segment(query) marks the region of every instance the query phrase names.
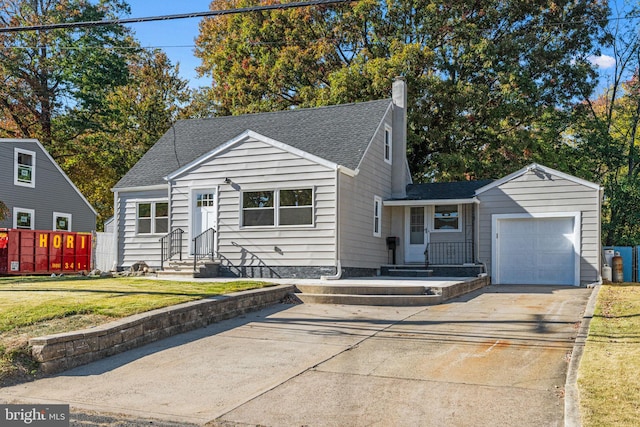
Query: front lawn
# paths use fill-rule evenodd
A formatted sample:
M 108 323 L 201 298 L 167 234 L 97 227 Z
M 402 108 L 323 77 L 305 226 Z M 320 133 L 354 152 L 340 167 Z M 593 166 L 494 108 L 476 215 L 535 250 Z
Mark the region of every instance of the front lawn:
M 266 282 L 248 281 L 214 282 L 180 282 L 134 278 L 42 277 L 0 277 L 0 386 L 16 381 L 37 373 L 37 366 L 30 361 L 27 345 L 28 338 L 95 326 L 119 318 L 159 308 L 217 295 L 269 286 Z
M 603 285 L 599 293 L 595 312 L 590 324 L 590 329 L 578 375 L 578 384 L 580 395 L 580 407 L 583 426 L 637 426 L 640 419 L 640 284 L 623 284 L 621 285 Z

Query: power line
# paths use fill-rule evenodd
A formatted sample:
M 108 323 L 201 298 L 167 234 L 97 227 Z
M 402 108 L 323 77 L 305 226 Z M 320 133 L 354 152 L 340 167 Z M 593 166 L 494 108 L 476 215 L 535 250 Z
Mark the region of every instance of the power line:
M 67 28 L 77 28 L 138 23 L 168 20 L 217 16 L 272 10 L 280 10 L 304 7 L 308 6 L 329 5 L 341 4 L 355 2 L 360 0 L 311 0 L 300 2 L 258 6 L 220 10 L 179 14 L 137 18 L 130 18 L 109 20 L 48 24 L 30 26 L 10 27 L 0 28 L 0 33 L 23 32 L 28 31 L 47 30 Z

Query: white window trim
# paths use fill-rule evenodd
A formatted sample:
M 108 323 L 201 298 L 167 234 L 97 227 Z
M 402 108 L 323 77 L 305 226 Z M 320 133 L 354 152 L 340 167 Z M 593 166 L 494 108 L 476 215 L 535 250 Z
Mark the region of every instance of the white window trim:
M 442 203 L 437 205 L 433 205 L 432 209 L 430 211 L 430 232 L 435 233 L 451 233 L 462 232 L 463 226 L 462 221 L 463 223 L 462 205 L 453 203 Z M 435 212 L 436 206 L 442 206 L 444 205 L 457 205 L 458 219 L 458 225 L 457 229 L 435 229 Z
M 72 214 L 57 212 L 53 211 L 53 223 L 52 230 L 57 231 L 72 231 Z M 58 230 L 57 227 L 57 220 L 56 222 L 57 217 L 62 217 L 67 218 L 68 222 L 68 230 Z
M 240 192 L 240 197 L 239 204 L 240 208 L 239 227 L 241 229 L 278 228 L 286 229 L 305 228 L 311 228 L 315 227 L 316 207 L 316 186 L 297 186 L 295 187 L 289 187 L 266 189 L 246 189 Z M 311 206 L 312 210 L 311 218 L 312 220 L 310 224 L 280 225 L 280 191 L 293 190 L 304 190 L 309 188 L 312 192 L 312 202 Z M 244 225 L 244 216 L 243 195 L 248 192 L 274 192 L 274 225 L 260 225 L 250 226 Z M 246 208 L 249 209 L 262 209 L 260 208 Z
M 14 181 L 14 185 L 32 188 L 35 188 L 36 172 L 36 152 L 16 147 L 14 149 L 14 176 L 13 174 Z M 26 154 L 32 156 L 31 175 L 31 182 L 28 183 L 24 182 L 20 182 L 18 179 L 18 158 L 19 154 Z
M 155 220 L 157 219 L 155 215 L 156 210 L 155 205 L 159 203 L 169 203 L 167 199 L 160 199 L 156 200 L 139 200 L 135 201 L 135 208 L 136 212 L 135 219 L 135 224 L 136 236 L 150 236 L 163 235 L 167 233 L 157 233 L 155 230 Z M 150 227 L 151 233 L 139 233 L 139 204 L 151 204 L 151 217 L 149 218 L 151 222 Z M 168 208 L 167 225 L 169 229 L 169 225 L 170 213 Z
M 393 158 L 393 135 L 391 126 L 385 124 L 384 129 L 383 153 L 384 161 L 389 164 L 392 164 Z M 388 145 L 389 149 L 387 158 L 387 135 L 388 137 Z
M 381 237 L 382 233 L 382 199 L 378 196 L 374 196 L 374 200 L 373 223 L 373 237 Z M 376 215 L 377 212 L 377 217 Z
M 30 213 L 31 217 L 31 222 L 30 229 L 33 230 L 35 229 L 35 210 L 26 208 L 14 207 L 13 210 L 13 228 L 17 229 L 18 228 L 17 223 L 17 216 L 18 212 L 25 212 Z

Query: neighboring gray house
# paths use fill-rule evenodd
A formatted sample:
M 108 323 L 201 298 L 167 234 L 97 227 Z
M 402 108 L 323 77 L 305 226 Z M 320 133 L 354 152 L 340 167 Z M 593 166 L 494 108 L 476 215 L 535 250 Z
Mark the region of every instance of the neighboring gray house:
M 86 199 L 44 148 L 40 142 L 34 139 L 0 139 L 0 200 L 4 202 L 9 210 L 9 217 L 0 222 L 0 228 L 10 228 L 86 232 L 95 231 L 96 219 L 96 212 Z
M 395 263 L 412 265 L 471 264 L 484 268 L 500 283 L 558 283 L 575 285 L 599 280 L 599 237 L 600 187 L 536 164 L 496 181 L 429 184 L 413 184 L 406 157 L 406 86 L 404 80 L 396 78 L 391 99 L 327 107 L 204 119 L 178 121 L 114 187 L 115 210 L 114 221 L 118 268 L 126 268 L 141 260 L 154 267 L 165 266 L 168 259 L 192 259 L 194 253 L 211 253 L 220 261 L 223 275 L 254 277 L 300 277 L 376 275 L 392 261 L 389 242 L 396 242 Z M 514 278 L 508 265 L 521 265 L 523 258 L 532 265 L 531 272 Z M 530 230 L 537 227 L 553 230 L 548 240 L 536 238 L 541 234 Z M 552 267 L 558 258 L 571 268 Z

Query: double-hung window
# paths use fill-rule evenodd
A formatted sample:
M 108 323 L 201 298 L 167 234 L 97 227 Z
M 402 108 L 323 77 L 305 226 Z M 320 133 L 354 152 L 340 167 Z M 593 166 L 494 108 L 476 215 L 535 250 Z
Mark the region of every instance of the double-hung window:
M 35 187 L 35 169 L 36 153 L 34 152 L 18 148 L 14 148 L 14 184 L 16 185 L 30 187 Z
M 313 225 L 313 191 L 310 187 L 302 189 L 286 189 L 262 191 L 247 191 L 242 193 L 242 226 L 248 227 L 259 226 L 290 226 Z
M 382 199 L 378 196 L 374 196 L 373 222 L 373 235 L 376 237 L 381 237 L 382 219 Z
M 137 204 L 137 234 L 164 234 L 168 232 L 168 202 L 142 202 Z
M 388 126 L 385 126 L 384 137 L 384 161 L 390 164 L 392 163 L 392 128 Z

